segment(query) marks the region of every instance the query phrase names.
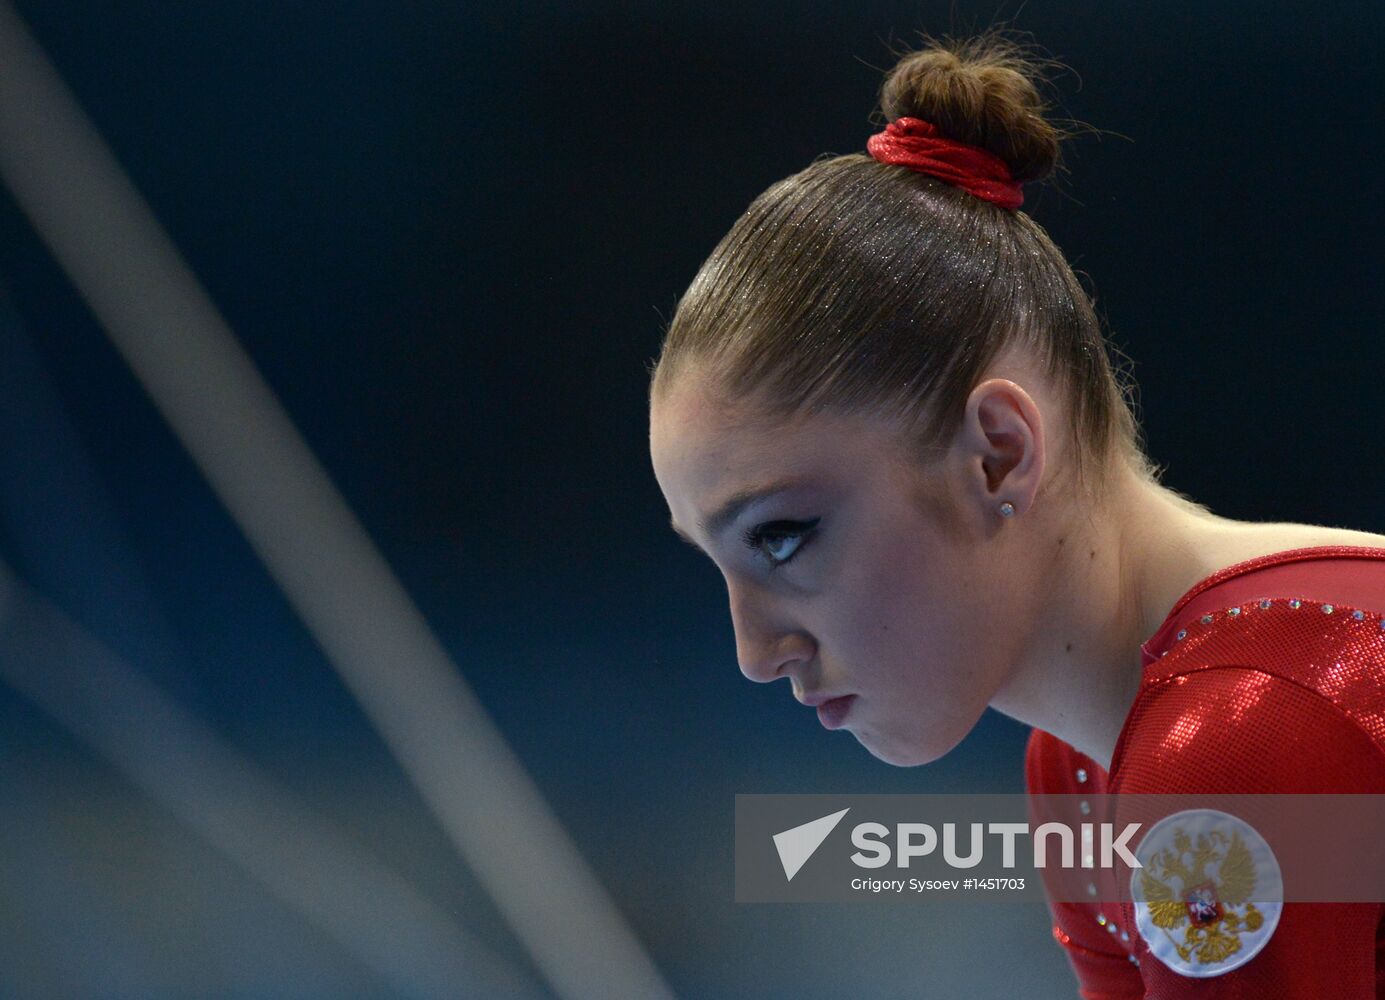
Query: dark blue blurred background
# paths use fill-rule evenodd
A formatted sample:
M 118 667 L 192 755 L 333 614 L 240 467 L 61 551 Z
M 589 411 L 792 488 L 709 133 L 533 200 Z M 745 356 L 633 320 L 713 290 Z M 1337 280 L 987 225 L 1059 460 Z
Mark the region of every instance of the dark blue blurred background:
M 889 46 L 1006 17 L 1077 71 L 1057 78 L 1065 114 L 1108 131 L 1068 146 L 1068 173 L 1025 204 L 1089 280 L 1116 344 L 1133 358 L 1148 441 L 1170 484 L 1229 516 L 1383 529 L 1381 253 L 1384 6 L 1376 4 L 1028 2 L 1022 9 L 970 2 L 665 4 L 89 3 L 23 0 L 17 6 L 682 998 L 1075 995 L 1041 907 L 738 906 L 732 902 L 732 796 L 738 792 L 1019 791 L 1023 728 L 991 713 L 956 753 L 926 769 L 891 769 L 793 703 L 785 685 L 754 686 L 739 675 L 721 576 L 673 537 L 648 461 L 645 368 L 675 301 L 705 255 L 755 194 L 821 153 L 862 150 Z M 0 197 L 0 555 L 26 580 L 294 793 L 532 977 L 524 954 L 7 192 Z M 9 996 L 387 996 L 392 988 L 253 882 L 24 697 L 0 686 L 0 991 Z

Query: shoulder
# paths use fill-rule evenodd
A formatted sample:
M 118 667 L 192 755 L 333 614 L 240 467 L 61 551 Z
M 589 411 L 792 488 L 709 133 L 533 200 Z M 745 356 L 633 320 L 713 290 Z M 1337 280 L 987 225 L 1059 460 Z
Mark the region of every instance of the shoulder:
M 1293 576 L 1259 574 L 1240 589 L 1215 587 L 1189 605 L 1147 653 L 1151 658 L 1113 757 L 1112 772 L 1122 791 L 1385 791 L 1385 642 L 1385 617 L 1377 600 L 1342 601 L 1344 597 L 1373 598 L 1385 576 L 1385 560 L 1359 561 L 1371 571 L 1362 577 L 1370 587 L 1352 592 L 1342 584 L 1339 559 L 1282 568 Z M 1304 574 L 1332 568 L 1337 571 L 1316 581 Z
M 1325 693 L 1258 666 L 1226 664 L 1174 675 L 1145 687 L 1138 696 L 1116 750 L 1111 777 L 1112 790 L 1127 793 L 1385 793 L 1385 752 L 1375 734 Z

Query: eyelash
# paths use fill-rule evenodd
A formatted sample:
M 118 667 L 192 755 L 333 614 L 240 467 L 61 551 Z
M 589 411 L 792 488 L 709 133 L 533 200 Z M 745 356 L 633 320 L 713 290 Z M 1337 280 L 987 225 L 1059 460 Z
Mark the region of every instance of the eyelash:
M 746 530 L 743 535 L 744 544 L 766 563 L 771 572 L 793 561 L 808 543 L 808 538 L 821 518 L 816 518 L 806 522 L 779 521 L 762 524 Z M 761 547 L 767 538 L 798 538 L 801 542 L 787 559 L 776 560 L 766 554 Z

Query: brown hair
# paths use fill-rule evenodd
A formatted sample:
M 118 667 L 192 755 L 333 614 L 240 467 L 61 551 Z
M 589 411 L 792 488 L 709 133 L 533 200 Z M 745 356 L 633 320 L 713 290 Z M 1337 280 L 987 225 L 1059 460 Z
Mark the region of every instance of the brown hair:
M 706 260 L 677 305 L 651 373 L 650 403 L 662 395 L 680 372 L 695 368 L 731 399 L 754 398 L 767 414 L 786 417 L 823 408 L 879 412 L 902 418 L 913 440 L 927 449 L 940 448 L 958 428 L 968 394 L 1001 350 L 1018 341 L 1034 352 L 1067 400 L 1079 479 L 1086 459 L 1103 472 L 1122 457 L 1135 471 L 1153 479 L 1128 397 L 1134 392 L 1113 367 L 1094 306 L 1060 250 L 1026 213 L 1003 208 L 934 177 L 854 153 L 820 157 L 805 169 L 772 185 L 754 200 Z M 1047 119 L 1038 88 L 1043 64 L 1025 46 L 993 28 L 977 38 L 933 40 L 900 58 L 881 86 L 880 108 L 888 120 L 910 115 L 932 122 L 949 138 L 983 147 L 1001 157 L 1020 181 L 1041 181 L 1059 168 L 1061 131 Z

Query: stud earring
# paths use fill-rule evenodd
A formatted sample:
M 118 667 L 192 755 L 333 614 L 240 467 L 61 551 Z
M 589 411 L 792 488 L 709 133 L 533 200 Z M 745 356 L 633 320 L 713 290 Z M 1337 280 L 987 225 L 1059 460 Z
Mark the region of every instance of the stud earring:
M 999 506 L 999 511 L 1002 516 L 1008 518 L 1013 517 L 1015 513 L 1015 506 L 1009 501 L 1004 501 Z

